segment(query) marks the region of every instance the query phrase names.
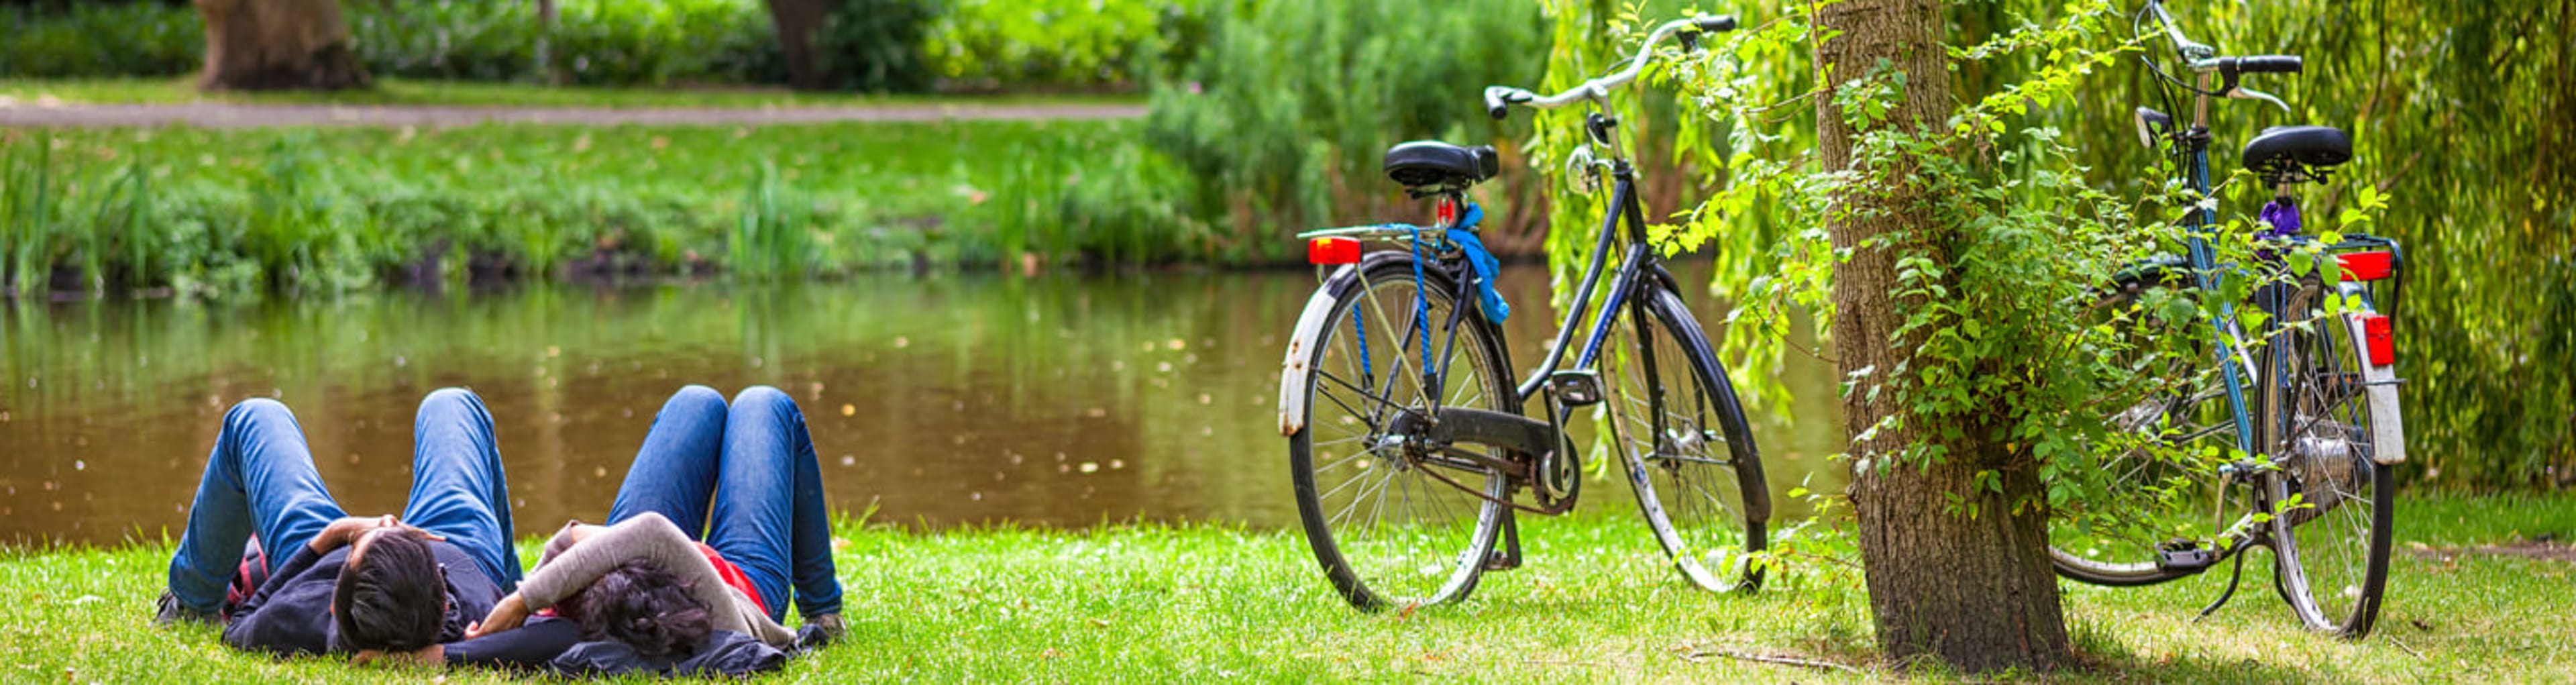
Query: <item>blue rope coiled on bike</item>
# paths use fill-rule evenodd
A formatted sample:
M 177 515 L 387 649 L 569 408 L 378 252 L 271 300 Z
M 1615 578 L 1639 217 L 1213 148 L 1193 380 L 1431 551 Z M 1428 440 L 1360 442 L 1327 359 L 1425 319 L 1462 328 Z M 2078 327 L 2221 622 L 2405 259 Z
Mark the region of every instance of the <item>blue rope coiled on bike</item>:
M 1510 306 L 1500 294 L 1496 285 L 1500 267 L 1498 259 L 1490 253 L 1473 230 L 1485 216 L 1479 204 L 1468 203 L 1458 224 L 1446 230 L 1445 239 L 1459 247 L 1464 254 L 1477 280 L 1480 307 L 1488 320 L 1497 324 L 1504 322 L 1510 314 Z M 1421 285 L 1418 265 L 1422 257 L 1423 232 L 1433 228 L 1401 223 L 1387 223 L 1379 227 L 1406 230 L 1412 233 L 1412 246 L 1417 266 L 1417 290 Z

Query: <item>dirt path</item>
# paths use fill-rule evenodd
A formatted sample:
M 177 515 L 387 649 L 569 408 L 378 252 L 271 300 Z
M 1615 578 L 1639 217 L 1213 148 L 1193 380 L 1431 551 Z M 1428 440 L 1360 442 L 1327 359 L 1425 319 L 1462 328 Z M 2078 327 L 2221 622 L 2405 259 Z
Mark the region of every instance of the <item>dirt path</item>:
M 213 128 L 305 126 L 461 126 L 488 122 L 593 125 L 638 124 L 648 125 L 793 124 L 850 121 L 885 122 L 926 122 L 948 120 L 1015 120 L 1116 119 L 1141 117 L 1147 109 L 1140 105 L 895 105 L 856 107 L 680 108 L 282 105 L 203 103 L 148 105 L 33 104 L 20 102 L 0 104 L 0 126 L 133 127 L 180 123 Z

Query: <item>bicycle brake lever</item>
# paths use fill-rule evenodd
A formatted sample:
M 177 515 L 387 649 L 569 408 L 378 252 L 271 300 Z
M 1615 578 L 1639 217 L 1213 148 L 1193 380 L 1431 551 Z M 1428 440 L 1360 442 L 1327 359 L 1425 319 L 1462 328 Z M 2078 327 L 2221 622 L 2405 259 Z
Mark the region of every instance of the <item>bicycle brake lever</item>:
M 2291 111 L 2285 102 L 2274 96 L 2260 91 L 2240 86 L 2229 91 L 2228 98 L 2256 100 L 2273 104 L 2287 114 Z

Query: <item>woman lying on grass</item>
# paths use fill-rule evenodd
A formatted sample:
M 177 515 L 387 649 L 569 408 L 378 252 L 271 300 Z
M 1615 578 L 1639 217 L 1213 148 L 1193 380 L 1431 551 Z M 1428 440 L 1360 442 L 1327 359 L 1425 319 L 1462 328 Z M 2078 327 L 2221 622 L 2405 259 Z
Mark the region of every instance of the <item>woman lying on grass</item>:
M 468 640 L 446 646 L 445 662 L 539 668 L 575 674 L 609 674 L 644 671 L 673 675 L 739 674 L 774 669 L 792 652 L 825 644 L 841 635 L 840 586 L 834 574 L 828 516 L 810 436 L 792 399 L 774 388 L 754 387 L 741 393 L 729 409 L 719 394 L 700 385 L 676 392 L 658 415 L 610 510 L 608 526 L 570 522 L 548 543 L 544 555 L 514 592 L 502 598 L 482 621 L 467 630 Z M 804 619 L 801 632 L 782 623 L 791 599 Z

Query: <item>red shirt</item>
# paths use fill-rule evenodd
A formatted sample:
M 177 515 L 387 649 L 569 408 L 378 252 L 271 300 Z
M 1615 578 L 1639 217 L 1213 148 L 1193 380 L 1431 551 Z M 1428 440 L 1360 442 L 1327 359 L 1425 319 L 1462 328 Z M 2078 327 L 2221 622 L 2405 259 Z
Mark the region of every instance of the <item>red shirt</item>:
M 717 551 L 701 542 L 696 544 L 697 548 L 714 567 L 725 584 L 740 591 L 749 598 L 764 615 L 767 611 L 758 589 L 736 564 L 724 559 Z

